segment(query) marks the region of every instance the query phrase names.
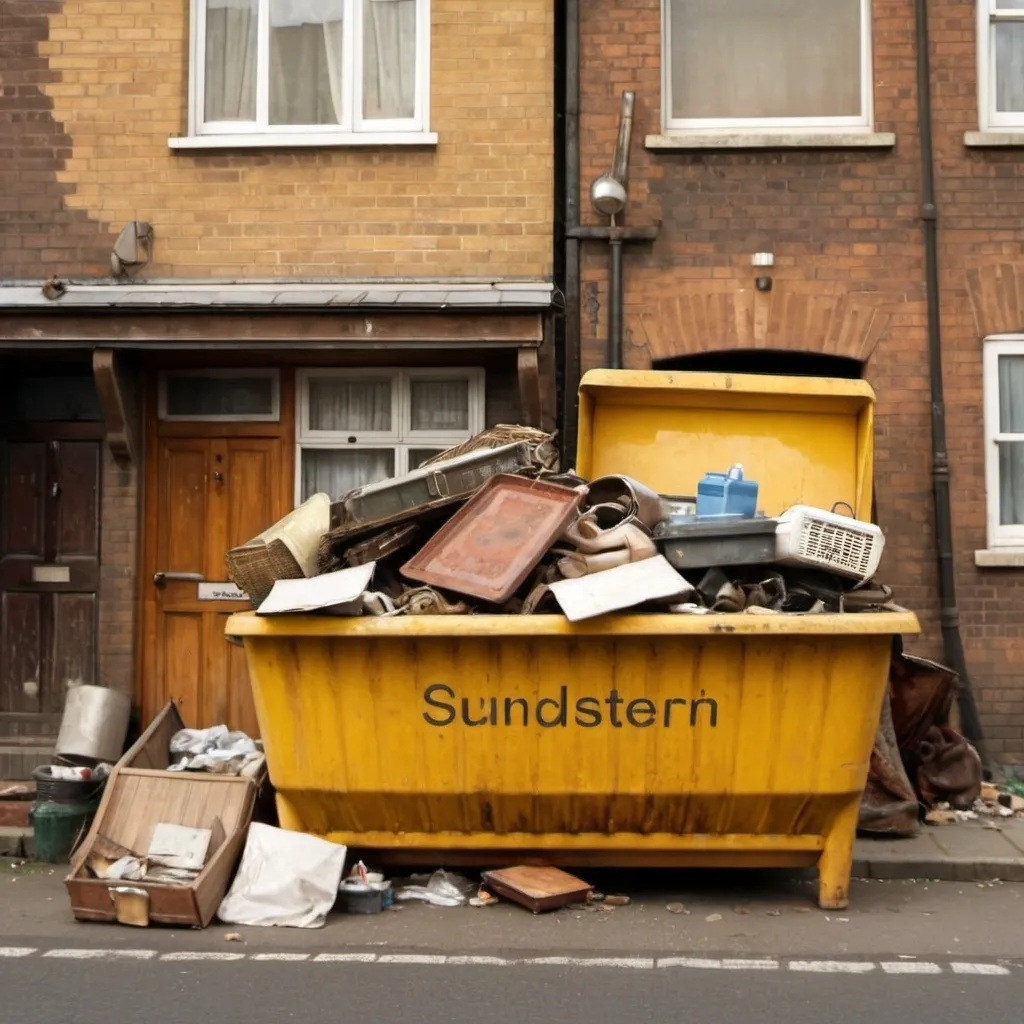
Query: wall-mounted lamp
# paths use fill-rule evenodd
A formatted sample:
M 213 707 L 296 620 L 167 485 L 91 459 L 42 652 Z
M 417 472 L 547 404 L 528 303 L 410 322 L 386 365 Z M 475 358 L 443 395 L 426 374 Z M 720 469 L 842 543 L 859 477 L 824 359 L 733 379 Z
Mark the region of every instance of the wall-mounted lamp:
M 752 267 L 768 269 L 774 267 L 774 254 L 770 252 L 757 252 L 752 255 L 751 262 Z M 755 286 L 758 291 L 765 292 L 771 291 L 773 283 L 771 275 L 763 274 L 755 277 Z

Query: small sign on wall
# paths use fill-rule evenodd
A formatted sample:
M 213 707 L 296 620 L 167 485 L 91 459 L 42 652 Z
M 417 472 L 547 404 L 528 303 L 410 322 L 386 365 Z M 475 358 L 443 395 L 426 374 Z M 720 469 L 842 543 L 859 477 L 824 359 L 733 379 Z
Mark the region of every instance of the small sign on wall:
M 223 582 L 201 582 L 197 584 L 197 596 L 200 601 L 247 601 L 249 597 L 231 581 Z

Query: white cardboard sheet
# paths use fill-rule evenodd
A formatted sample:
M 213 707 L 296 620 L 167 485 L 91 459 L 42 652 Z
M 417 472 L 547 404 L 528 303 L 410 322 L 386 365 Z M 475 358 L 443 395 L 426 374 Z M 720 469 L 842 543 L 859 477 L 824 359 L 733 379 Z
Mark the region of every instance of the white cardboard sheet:
M 651 558 L 617 567 L 578 578 L 559 581 L 551 584 L 550 589 L 569 621 L 576 622 L 637 605 L 646 601 L 674 597 L 691 591 L 692 587 L 670 564 L 661 554 Z
M 376 562 L 307 578 L 276 581 L 270 593 L 256 611 L 258 615 L 290 614 L 315 611 L 330 611 L 335 614 L 361 615 L 362 611 L 361 595 L 368 587 L 372 578 Z

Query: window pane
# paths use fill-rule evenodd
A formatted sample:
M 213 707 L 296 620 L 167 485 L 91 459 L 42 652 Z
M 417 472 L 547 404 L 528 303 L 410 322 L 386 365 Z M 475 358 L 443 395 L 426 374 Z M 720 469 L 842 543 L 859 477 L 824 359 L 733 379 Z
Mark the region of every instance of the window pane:
M 466 379 L 446 380 L 414 380 L 410 384 L 411 429 L 415 431 L 469 431 L 469 383 Z
M 688 119 L 857 117 L 862 114 L 861 65 L 861 0 L 670 0 L 671 48 L 671 117 Z
M 204 81 L 205 121 L 255 120 L 256 114 L 257 0 L 207 0 Z
M 339 499 L 354 488 L 386 479 L 393 476 L 395 471 L 395 453 L 393 449 L 374 449 L 321 450 L 305 449 L 301 452 L 302 501 L 316 493 L 325 492 L 333 499 Z
M 1000 424 L 999 429 L 1001 433 L 1024 433 L 1024 356 L 1000 356 L 998 361 L 999 379 L 999 398 Z
M 364 33 L 363 68 L 363 116 L 368 119 L 383 118 L 412 118 L 415 114 L 416 54 L 416 28 L 417 0 L 363 0 Z
M 309 429 L 317 431 L 370 431 L 387 432 L 392 430 L 392 385 L 388 378 L 365 379 L 349 381 L 338 378 L 315 378 L 309 381 Z
M 343 99 L 344 91 L 343 68 L 344 0 L 270 0 L 270 52 L 269 115 L 271 124 L 340 124 L 343 119 Z
M 1000 521 L 1001 525 L 1024 525 L 1024 442 L 999 443 Z
M 1016 22 L 1006 22 L 995 24 L 996 109 L 1000 112 L 1024 112 L 1024 23 Z
M 268 417 L 274 414 L 275 380 L 269 376 L 253 377 L 231 377 L 176 374 L 166 374 L 165 379 L 166 415 L 177 417 L 246 417 L 251 416 Z
M 421 468 L 424 463 L 440 454 L 447 449 L 437 448 L 418 448 L 409 450 L 409 471 Z

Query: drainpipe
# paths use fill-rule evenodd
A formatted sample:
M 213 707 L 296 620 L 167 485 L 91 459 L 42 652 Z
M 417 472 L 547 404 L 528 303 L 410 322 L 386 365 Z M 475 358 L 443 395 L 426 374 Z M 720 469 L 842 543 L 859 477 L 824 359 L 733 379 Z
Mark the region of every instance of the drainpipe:
M 562 73 L 556 83 L 562 108 L 562 123 L 559 140 L 563 161 L 562 208 L 559 212 L 564 248 L 561 270 L 561 287 L 565 302 L 561 373 L 562 380 L 561 455 L 563 467 L 575 466 L 576 457 L 581 369 L 580 334 L 580 240 L 575 233 L 580 223 L 579 79 L 580 72 L 579 27 L 580 0 L 566 0 L 556 6 L 556 27 L 564 44 Z
M 967 739 L 974 745 L 987 769 L 992 767 L 985 746 L 960 632 L 955 583 L 949 461 L 947 447 L 940 316 L 940 290 L 937 243 L 937 210 L 935 187 L 931 100 L 928 20 L 926 0 L 915 0 L 918 108 L 922 174 L 922 209 L 921 214 L 925 253 L 929 368 L 931 398 L 932 459 L 935 529 L 939 576 L 940 619 L 945 661 L 958 674 L 960 681 L 957 697 L 961 724 Z
M 607 368 L 622 369 L 623 349 L 623 244 L 621 239 L 613 238 L 609 241 L 609 265 L 608 330 L 606 360 Z

